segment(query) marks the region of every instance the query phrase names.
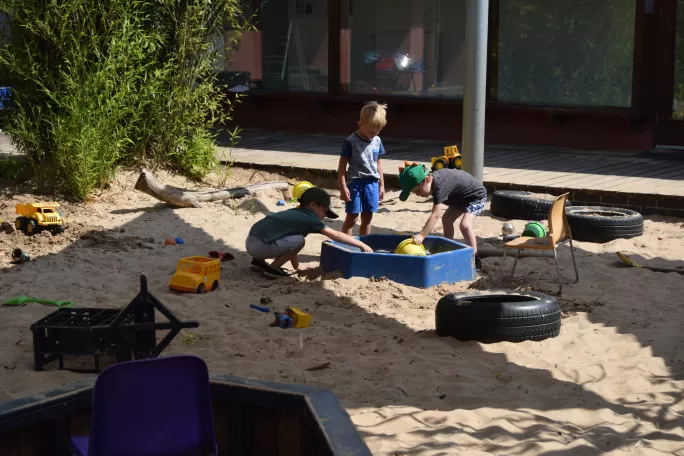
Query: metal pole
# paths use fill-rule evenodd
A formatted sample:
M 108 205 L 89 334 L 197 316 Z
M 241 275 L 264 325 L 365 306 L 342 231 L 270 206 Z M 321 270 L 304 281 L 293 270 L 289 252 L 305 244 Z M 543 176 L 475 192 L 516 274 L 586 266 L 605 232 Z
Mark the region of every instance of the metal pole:
M 463 169 L 478 179 L 483 180 L 484 157 L 487 61 L 488 18 L 489 0 L 466 0 L 466 25 L 465 36 L 466 58 L 466 68 L 463 113 L 462 151 L 463 157 Z

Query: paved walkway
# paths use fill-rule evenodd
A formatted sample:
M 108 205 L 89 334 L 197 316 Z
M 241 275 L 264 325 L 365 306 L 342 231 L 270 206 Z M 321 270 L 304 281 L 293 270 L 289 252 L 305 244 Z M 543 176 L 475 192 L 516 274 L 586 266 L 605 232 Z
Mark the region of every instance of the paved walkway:
M 645 214 L 656 213 L 684 217 L 684 151 L 592 151 L 530 146 L 487 146 L 485 153 L 485 183 L 490 190 L 510 188 L 558 194 L 569 190 L 572 201 L 632 207 Z M 231 158 L 237 164 L 250 167 L 323 173 L 333 176 L 337 168 L 342 137 L 329 135 L 308 135 L 250 130 L 242 133 L 238 147 L 232 149 Z M 384 162 L 384 170 L 388 185 L 397 185 L 398 168 L 406 160 L 429 164 L 430 158 L 440 153 L 446 144 L 442 142 L 385 138 L 384 142 L 387 152 Z M 4 134 L 0 132 L 0 155 L 12 155 L 16 153 Z M 228 159 L 228 148 L 221 147 L 221 155 Z M 219 144 L 226 145 L 222 137 Z
M 630 207 L 649 213 L 684 216 L 684 151 L 591 151 L 560 148 L 525 146 L 487 146 L 485 153 L 485 184 L 491 189 L 515 188 L 559 194 L 569 190 L 572 200 Z M 296 170 L 316 170 L 329 173 L 336 172 L 343 137 L 338 136 L 294 134 L 253 130 L 243 132 L 240 141 L 230 154 L 237 165 L 267 168 L 290 168 Z M 387 151 L 383 169 L 387 179 L 396 179 L 398 168 L 406 160 L 429 164 L 431 157 L 438 155 L 446 144 L 442 142 L 384 138 L 383 142 Z M 227 154 L 229 149 L 222 147 L 222 154 Z

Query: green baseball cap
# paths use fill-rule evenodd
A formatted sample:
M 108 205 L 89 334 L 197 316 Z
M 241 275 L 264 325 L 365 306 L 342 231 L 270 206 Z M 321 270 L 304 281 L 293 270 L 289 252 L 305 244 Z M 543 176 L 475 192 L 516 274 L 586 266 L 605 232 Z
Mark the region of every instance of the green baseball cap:
M 406 201 L 410 195 L 413 188 L 423 182 L 429 173 L 428 169 L 424 165 L 414 164 L 404 168 L 400 175 L 401 193 L 399 197 L 401 201 Z

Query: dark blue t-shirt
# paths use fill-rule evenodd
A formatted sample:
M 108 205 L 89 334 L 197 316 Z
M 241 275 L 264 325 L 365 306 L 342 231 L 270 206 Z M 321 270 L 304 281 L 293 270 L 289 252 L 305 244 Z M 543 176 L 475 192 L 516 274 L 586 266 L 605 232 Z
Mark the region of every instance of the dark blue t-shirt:
M 287 236 L 296 235 L 301 235 L 305 236 L 312 233 L 319 233 L 327 227 L 318 217 L 316 213 L 312 210 L 307 208 L 294 208 L 287 210 L 267 215 L 265 218 L 253 225 L 249 234 L 254 236 L 266 243 L 269 243 Z

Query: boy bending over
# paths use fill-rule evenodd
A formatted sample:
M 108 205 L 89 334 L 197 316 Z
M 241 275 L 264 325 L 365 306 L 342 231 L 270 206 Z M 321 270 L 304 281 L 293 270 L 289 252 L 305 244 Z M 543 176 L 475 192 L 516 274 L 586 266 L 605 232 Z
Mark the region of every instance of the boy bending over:
M 465 171 L 453 169 L 442 169 L 431 172 L 423 165 L 414 164 L 404 168 L 400 175 L 401 191 L 400 200 L 406 201 L 411 193 L 424 197 L 433 195 L 433 205 L 432 212 L 420 233 L 413 236 L 414 243 L 419 244 L 431 233 L 440 217 L 442 217 L 444 237 L 454 239 L 454 225 L 458 218 L 462 216 L 459 227 L 466 243 L 474 249 L 476 269 L 481 269 L 482 264 L 477 254 L 477 244 L 473 227 L 476 217 L 480 215 L 487 201 L 487 192 L 483 184 Z
M 299 268 L 298 254 L 303 248 L 305 244 L 305 237 L 312 233 L 320 233 L 335 241 L 357 247 L 366 252 L 373 252 L 369 246 L 350 236 L 327 227 L 322 221 L 326 217 L 333 219 L 339 218 L 336 214 L 330 210 L 331 199 L 326 191 L 317 187 L 313 187 L 306 190 L 299 199 L 300 207 L 271 214 L 254 224 L 246 240 L 246 250 L 253 258 L 250 268 L 272 277 L 282 277 L 290 275 L 282 266 L 289 261 L 295 270 Z M 270 265 L 264 259 L 275 259 Z

